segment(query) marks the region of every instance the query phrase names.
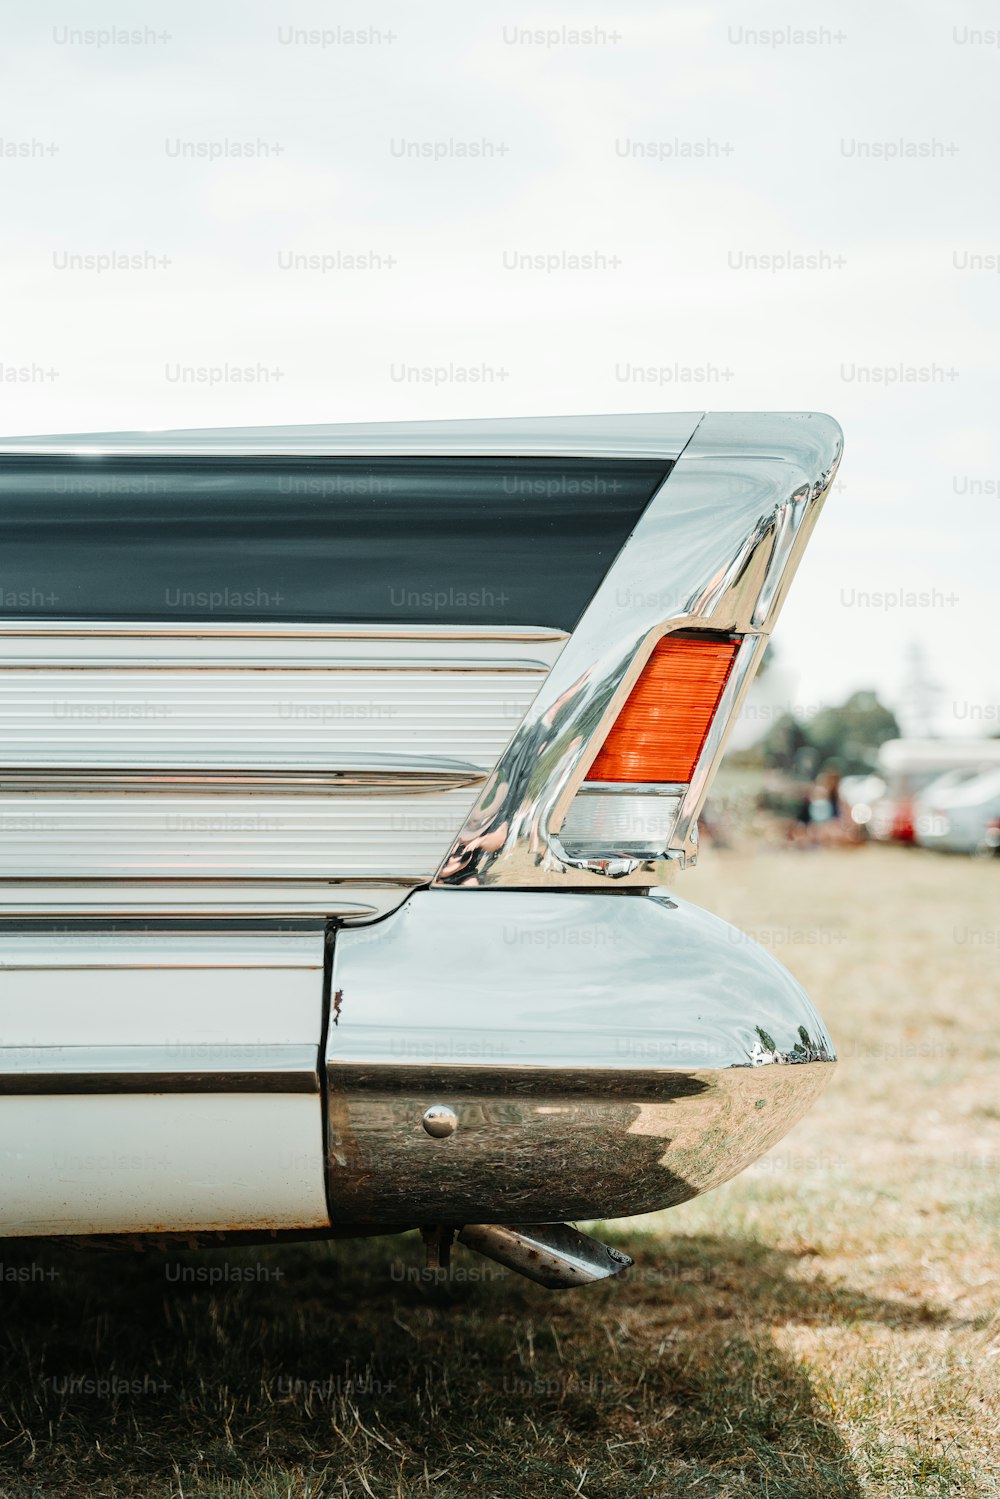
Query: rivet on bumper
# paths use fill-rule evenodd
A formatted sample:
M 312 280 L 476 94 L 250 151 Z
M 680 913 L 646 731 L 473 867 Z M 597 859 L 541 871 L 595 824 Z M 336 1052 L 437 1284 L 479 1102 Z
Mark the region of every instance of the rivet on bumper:
M 423 1127 L 427 1134 L 435 1138 L 446 1138 L 454 1133 L 458 1125 L 458 1119 L 456 1113 L 450 1108 L 444 1105 L 433 1105 L 426 1110 L 422 1117 Z

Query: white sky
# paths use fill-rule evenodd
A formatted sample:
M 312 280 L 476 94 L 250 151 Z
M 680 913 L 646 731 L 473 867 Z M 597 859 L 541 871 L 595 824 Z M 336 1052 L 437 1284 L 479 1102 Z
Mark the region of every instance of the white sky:
M 828 410 L 843 423 L 848 448 L 839 480 L 778 628 L 775 691 L 806 709 L 867 684 L 898 703 L 908 647 L 918 643 L 941 690 L 937 726 L 944 733 L 1000 730 L 1000 667 L 995 626 L 1000 530 L 997 323 L 1000 273 L 963 267 L 971 254 L 1000 259 L 997 152 L 1000 129 L 1000 13 L 988 5 L 915 3 L 880 13 L 868 5 L 663 6 L 312 4 L 114 5 L 34 2 L 7 15 L 0 71 L 0 432 L 18 433 L 230 424 L 712 408 Z M 285 271 L 280 256 L 369 253 L 397 262 L 376 271 Z M 504 255 L 617 256 L 620 266 L 551 273 L 505 269 Z M 400 158 L 400 143 L 451 141 L 506 147 L 488 160 Z M 507 374 L 487 384 L 400 380 L 400 365 L 484 367 Z M 194 384 L 176 379 L 177 367 L 228 365 L 283 372 L 249 383 Z M 281 153 L 211 161 L 180 157 L 178 143 L 262 142 Z M 110 254 L 166 257 L 170 265 L 106 272 L 65 269 L 65 257 Z M 512 44 L 516 28 L 603 28 L 599 44 Z M 825 269 L 772 272 L 732 268 L 742 255 L 826 255 Z M 924 384 L 859 384 L 856 366 L 937 370 Z M 372 42 L 288 43 L 288 30 L 377 28 Z M 69 39 L 68 30 L 149 29 L 141 45 Z M 857 592 L 930 594 L 925 604 L 858 607 Z M 868 143 L 927 143 L 917 159 L 861 157 Z M 812 41 L 752 44 L 749 31 L 820 31 Z M 712 142 L 708 159 L 677 159 L 675 142 Z M 666 370 L 663 382 L 621 378 L 634 365 Z M 635 142 L 663 143 L 662 161 L 628 154 Z

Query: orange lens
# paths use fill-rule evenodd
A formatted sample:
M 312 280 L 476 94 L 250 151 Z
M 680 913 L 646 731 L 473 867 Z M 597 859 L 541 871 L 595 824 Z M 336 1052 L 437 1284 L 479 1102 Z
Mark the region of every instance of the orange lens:
M 675 634 L 665 636 L 657 645 L 587 775 L 587 781 L 618 783 L 689 783 L 738 651 L 739 642 Z

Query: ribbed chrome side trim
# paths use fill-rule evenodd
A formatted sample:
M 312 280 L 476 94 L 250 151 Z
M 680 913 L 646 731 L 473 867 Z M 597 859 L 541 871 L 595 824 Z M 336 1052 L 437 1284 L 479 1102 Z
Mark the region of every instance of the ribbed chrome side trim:
M 0 1096 L 45 1094 L 270 1093 L 318 1093 L 319 1087 L 317 1048 L 294 1045 L 270 1046 L 241 1047 L 206 1047 L 203 1054 L 189 1056 L 194 1048 L 147 1047 L 133 1046 L 0 1048 Z
M 209 796 L 50 795 L 39 799 L 0 795 L 0 878 L 112 878 L 323 879 L 333 875 L 346 879 L 424 879 L 470 809 L 477 792 L 475 787 L 420 795 L 275 797 L 271 795 L 213 797 Z
M 289 670 L 259 661 L 255 670 L 130 668 L 23 669 L 0 663 L 3 740 L 0 757 L 3 769 L 221 771 L 364 772 L 368 767 L 452 776 L 491 770 L 546 677 L 546 668 L 527 664 L 508 674 L 466 663 L 454 672 L 444 660 L 431 669 L 413 663 L 406 668 Z
M 0 621 L 0 881 L 75 880 L 374 881 L 390 887 L 374 899 L 317 902 L 319 891 L 302 904 L 296 892 L 261 909 L 317 910 L 357 919 L 391 909 L 412 884 L 429 878 L 566 643 L 563 632 L 541 629 L 193 624 Z M 230 909 L 225 893 L 218 905 L 198 899 L 182 909 Z M 0 913 L 25 908 L 9 902 L 0 883 Z M 173 909 L 173 896 L 150 909 Z
M 384 913 L 431 873 L 565 644 L 561 630 L 319 627 L 313 625 L 155 624 L 0 621 L 0 911 L 315 911 L 357 921 Z M 36 881 L 158 881 L 159 890 L 41 890 Z M 174 880 L 268 881 L 267 890 L 173 889 Z M 311 881 L 312 889 L 276 890 L 272 881 Z M 346 894 L 345 880 L 380 887 Z

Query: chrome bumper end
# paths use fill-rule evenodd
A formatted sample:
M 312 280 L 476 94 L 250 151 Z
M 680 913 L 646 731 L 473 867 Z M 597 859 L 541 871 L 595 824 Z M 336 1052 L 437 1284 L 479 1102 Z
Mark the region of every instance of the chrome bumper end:
M 399 911 L 372 927 L 340 931 L 334 945 L 332 1018 L 326 1050 L 327 1176 L 332 1222 L 374 1229 L 426 1224 L 518 1224 L 633 1215 L 672 1206 L 730 1179 L 774 1144 L 809 1107 L 832 1075 L 836 1058 L 822 1022 L 801 987 L 771 955 L 736 929 L 694 906 L 653 896 L 428 890 L 415 893 Z

